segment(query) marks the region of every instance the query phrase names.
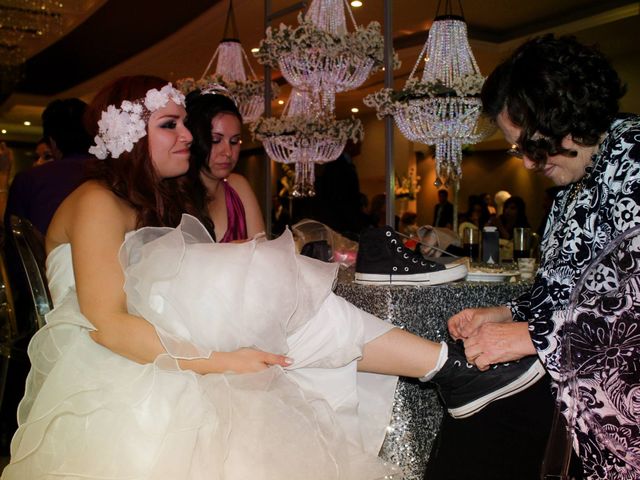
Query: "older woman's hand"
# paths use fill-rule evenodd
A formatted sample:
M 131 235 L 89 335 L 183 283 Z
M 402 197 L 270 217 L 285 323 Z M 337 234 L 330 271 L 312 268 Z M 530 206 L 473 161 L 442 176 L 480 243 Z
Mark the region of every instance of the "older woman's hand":
M 512 316 L 509 308 L 505 306 L 495 307 L 466 309 L 453 316 L 448 321 L 448 327 L 450 335 L 456 340 L 465 339 L 474 333 L 482 325 L 489 322 L 512 322 Z
M 474 364 L 480 370 L 486 370 L 493 364 L 517 360 L 525 356 L 536 354 L 536 350 L 530 337 L 527 322 L 515 322 L 503 323 L 490 322 L 482 324 L 473 334 L 464 339 L 465 354 L 468 362 Z

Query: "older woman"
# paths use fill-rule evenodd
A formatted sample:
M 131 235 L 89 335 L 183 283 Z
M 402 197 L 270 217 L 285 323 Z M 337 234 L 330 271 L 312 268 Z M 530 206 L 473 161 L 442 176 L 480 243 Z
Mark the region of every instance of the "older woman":
M 464 339 L 467 360 L 484 370 L 494 363 L 518 359 L 530 355 L 540 355 L 555 384 L 559 383 L 563 367 L 561 355 L 570 296 L 576 284 L 587 268 L 604 248 L 617 237 L 640 223 L 640 116 L 618 114 L 618 101 L 625 92 L 619 77 L 601 53 L 570 38 L 548 35 L 528 41 L 490 75 L 482 91 L 484 109 L 496 122 L 508 142 L 517 146 L 525 168 L 539 172 L 563 188 L 556 198 L 544 232 L 541 263 L 531 290 L 509 306 L 465 310 L 448 320 L 451 336 Z M 579 395 L 569 399 L 570 391 L 561 388 L 563 404 L 575 405 L 578 410 L 587 409 L 601 419 L 623 449 L 637 452 L 640 447 L 640 422 L 620 413 L 605 383 L 621 395 L 632 395 L 640 386 L 640 374 L 621 376 L 612 367 L 596 375 L 578 377 Z M 640 467 L 612 449 L 611 443 L 597 435 L 579 420 L 574 430 L 574 446 L 579 452 L 586 478 L 638 478 Z M 620 360 L 640 357 L 640 340 L 637 335 L 623 345 L 616 344 L 614 333 L 636 328 L 635 321 L 619 315 L 600 330 L 599 340 L 615 348 L 609 352 Z M 587 359 L 594 352 L 587 349 L 578 353 Z M 583 330 L 597 327 L 582 324 Z

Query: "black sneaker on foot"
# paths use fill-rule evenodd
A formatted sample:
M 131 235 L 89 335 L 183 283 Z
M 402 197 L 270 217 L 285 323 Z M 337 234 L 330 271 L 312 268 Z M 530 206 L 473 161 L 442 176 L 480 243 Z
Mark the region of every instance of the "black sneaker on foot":
M 536 356 L 525 357 L 518 361 L 493 365 L 489 370 L 482 372 L 472 365 L 467 363 L 462 342 L 448 342 L 448 358 L 441 370 L 430 380 L 436 384 L 439 393 L 450 415 L 455 418 L 463 418 L 473 415 L 493 401 L 513 395 L 531 386 L 543 377 L 546 373 L 544 367 Z
M 468 274 L 465 259 L 440 257 L 430 260 L 404 246 L 401 237 L 389 226 L 384 227 L 367 229 L 361 234 L 356 263 L 355 282 L 360 284 L 433 285 L 450 282 L 464 278 Z

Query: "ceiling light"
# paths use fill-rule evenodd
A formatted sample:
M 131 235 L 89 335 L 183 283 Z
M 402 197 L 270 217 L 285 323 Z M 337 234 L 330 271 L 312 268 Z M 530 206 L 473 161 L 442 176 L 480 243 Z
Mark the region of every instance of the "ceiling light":
M 252 53 L 256 53 L 259 52 L 259 48 L 257 47 L 255 47 L 250 50 Z
M 351 108 L 351 112 L 354 113 L 358 113 L 359 111 L 360 110 L 356 107 L 352 107 L 354 108 Z
M 2 129 L 1 132 L 2 134 L 6 134 L 7 132 L 7 130 L 6 129 Z
M 284 100 L 278 100 L 278 104 L 281 105 L 285 104 L 284 103 Z
M 362 1 L 358 0 L 354 0 L 350 3 L 352 7 L 357 8 L 362 6 L 363 5 Z
M 31 122 L 29 121 L 25 121 L 22 123 L 26 126 L 30 126 L 31 124 Z

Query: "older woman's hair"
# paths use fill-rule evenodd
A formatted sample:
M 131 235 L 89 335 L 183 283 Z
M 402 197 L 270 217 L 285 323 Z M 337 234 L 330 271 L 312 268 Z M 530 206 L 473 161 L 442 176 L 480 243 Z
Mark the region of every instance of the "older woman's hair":
M 548 157 L 559 154 L 575 156 L 576 152 L 563 148 L 561 144 L 564 137 L 571 135 L 574 142 L 584 146 L 592 146 L 597 144 L 601 135 L 606 132 L 619 108 L 618 101 L 626 92 L 618 75 L 604 55 L 594 48 L 580 44 L 574 37 L 555 37 L 551 34 L 531 39 L 518 48 L 512 56 L 498 66 L 488 77 L 483 87 L 481 95 L 485 113 L 495 120 L 502 110 L 506 110 L 509 118 L 522 132 L 517 142 L 522 153 L 542 166 Z

